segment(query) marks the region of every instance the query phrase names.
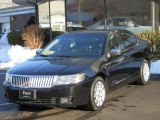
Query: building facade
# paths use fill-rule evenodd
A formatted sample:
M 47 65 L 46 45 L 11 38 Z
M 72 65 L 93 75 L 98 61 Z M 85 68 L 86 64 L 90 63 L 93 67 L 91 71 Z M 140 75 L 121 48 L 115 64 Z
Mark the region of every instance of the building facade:
M 61 26 L 59 25 L 65 22 L 66 29 L 67 31 L 69 27 L 76 28 L 72 30 L 83 29 L 89 30 L 98 29 L 125 29 L 129 30 L 133 32 L 144 32 L 158 30 L 159 28 L 159 24 L 160 18 L 159 20 L 160 12 L 159 7 L 160 1 L 158 0 L 97 0 L 45 0 L 41 0 L 41 4 L 37 5 L 39 6 L 39 20 L 41 26 L 43 27 L 43 22 L 47 25 L 51 24 L 52 30 L 64 30 L 56 26 Z M 58 16 L 60 17 L 55 18 L 53 17 Z M 46 13 L 46 16 L 44 16 L 44 13 Z M 57 3 L 61 3 L 62 4 L 57 4 Z M 44 6 L 46 7 L 41 7 Z
M 159 5 L 160 7 L 160 0 L 97 0 L 44 0 L 12 0 L 13 3 L 17 5 L 24 5 L 25 2 L 30 2 L 35 4 L 35 6 L 39 9 L 36 9 L 38 22 L 41 28 L 49 28 L 53 31 L 62 31 L 73 30 L 84 29 L 88 30 L 99 29 L 125 29 L 129 30 L 133 32 L 142 32 L 151 31 L 155 32 L 159 29 L 160 13 Z
M 3 1 L 0 1 L 0 33 L 5 33 L 7 31 L 12 31 L 14 30 L 21 31 L 25 28 L 24 27 L 29 19 L 33 16 L 35 16 L 35 9 L 33 5 L 29 4 L 26 2 L 25 2 L 22 4 L 21 5 L 13 2 L 15 0 L 7 0 Z

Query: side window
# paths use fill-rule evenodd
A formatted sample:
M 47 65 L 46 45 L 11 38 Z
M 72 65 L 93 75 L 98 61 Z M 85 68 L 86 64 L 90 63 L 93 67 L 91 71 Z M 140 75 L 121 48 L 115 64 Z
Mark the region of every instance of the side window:
M 126 32 L 120 32 L 119 35 L 121 39 L 122 42 L 119 44 L 121 44 L 125 47 L 123 48 L 126 49 L 130 48 L 134 46 L 136 42 L 136 38 L 134 37 L 135 36 L 130 33 Z
M 117 49 L 122 50 L 123 48 L 123 46 L 119 43 L 121 42 L 119 36 L 118 38 L 117 34 L 113 34 L 109 37 L 108 46 L 108 51 L 111 51 L 113 49 Z

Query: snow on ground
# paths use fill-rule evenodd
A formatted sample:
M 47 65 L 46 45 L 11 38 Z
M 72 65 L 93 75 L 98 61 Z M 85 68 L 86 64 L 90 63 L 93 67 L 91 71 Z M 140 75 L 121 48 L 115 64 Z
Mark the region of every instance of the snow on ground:
M 151 71 L 149 71 L 153 74 L 160 74 L 160 60 L 158 60 L 156 61 L 151 63 Z
M 7 41 L 8 41 L 6 35 L 6 33 L 0 40 L 0 69 L 5 69 L 10 68 L 29 59 L 36 55 L 36 50 L 31 50 L 27 48 L 16 45 L 17 46 L 10 46 Z M 160 60 L 154 62 L 152 62 L 151 67 L 151 74 L 160 74 Z

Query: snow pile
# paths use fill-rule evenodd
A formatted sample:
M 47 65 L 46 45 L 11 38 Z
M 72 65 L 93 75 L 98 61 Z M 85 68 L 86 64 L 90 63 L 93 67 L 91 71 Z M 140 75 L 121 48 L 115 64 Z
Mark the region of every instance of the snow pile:
M 0 50 L 0 69 L 10 68 L 29 59 L 36 55 L 36 50 L 31 50 L 27 48 L 22 47 L 18 45 L 10 47 L 8 47 L 8 46 Z
M 151 74 L 160 74 L 160 60 L 156 61 L 151 63 L 151 72 L 150 70 Z
M 8 54 L 7 54 L 11 47 L 12 46 L 7 45 L 9 46 L 5 45 L 7 46 L 0 47 L 0 63 L 3 62 L 1 63 L 6 62 L 8 62 L 10 58 L 9 58 Z
M 0 69 L 10 68 L 29 59 L 36 55 L 36 50 L 31 50 L 27 48 L 19 46 L 19 45 L 14 46 L 10 46 L 8 43 L 7 35 L 7 31 L 2 37 L 0 40 Z
M 2 36 L 0 39 L 0 47 L 7 46 L 8 46 L 8 41 L 7 37 L 8 31 L 3 35 Z
M 8 55 L 6 55 L 11 47 L 8 43 L 7 35 L 7 31 L 0 39 L 0 63 L 3 62 L 8 62 L 9 58 L 10 59 Z
M 11 46 L 13 47 L 9 50 L 8 54 L 10 57 L 12 61 L 12 62 L 16 63 L 20 63 L 25 61 L 30 58 L 36 55 L 36 50 L 30 50 L 30 49 L 19 46 Z M 16 52 L 17 55 L 15 55 Z

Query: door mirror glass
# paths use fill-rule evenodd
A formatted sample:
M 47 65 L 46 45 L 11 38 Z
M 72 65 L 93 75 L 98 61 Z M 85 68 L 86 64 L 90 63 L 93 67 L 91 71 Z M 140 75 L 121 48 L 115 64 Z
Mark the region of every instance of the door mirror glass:
M 36 55 L 39 55 L 42 51 L 42 49 L 38 49 L 37 51 L 36 49 Z
M 117 49 L 113 49 L 110 51 L 110 55 L 113 56 L 117 56 L 121 54 L 121 50 Z

